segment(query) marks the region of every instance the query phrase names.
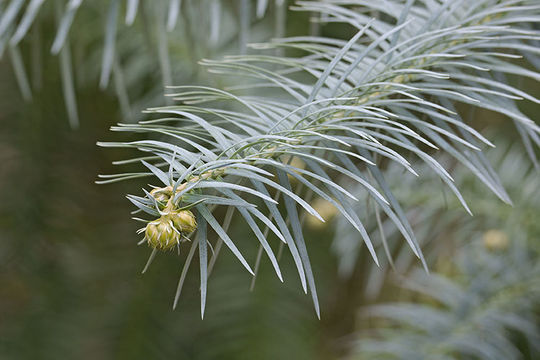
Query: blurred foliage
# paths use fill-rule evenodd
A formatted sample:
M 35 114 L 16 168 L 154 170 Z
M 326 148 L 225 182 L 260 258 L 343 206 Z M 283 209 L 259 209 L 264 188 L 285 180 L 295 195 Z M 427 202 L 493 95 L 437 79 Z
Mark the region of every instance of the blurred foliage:
M 272 22 L 278 12 L 284 12 L 284 5 L 260 1 L 184 0 L 123 1 L 119 0 L 63 0 L 35 1 L 11 0 L 0 2 L 0 57 L 9 62 L 22 97 L 29 101 L 39 95 L 34 93 L 42 88 L 44 79 L 52 69 L 61 71 L 57 78 L 62 81 L 52 89 L 62 93 L 69 123 L 74 129 L 79 126 L 78 92 L 83 88 L 99 84 L 100 89 L 116 97 L 123 120 L 130 122 L 142 119 L 142 110 L 150 106 L 171 103 L 163 98 L 163 90 L 165 86 L 196 82 L 213 83 L 205 72 L 199 72 L 198 60 L 244 51 L 248 41 L 259 41 L 279 32 L 285 25 Z
M 538 308 L 540 304 L 540 268 L 537 254 L 531 255 L 528 249 L 511 237 L 511 243 L 489 240 L 494 236 L 508 237 L 505 233 L 496 234 L 485 235 L 484 244 L 480 241 L 462 246 L 457 253 L 458 266 L 449 279 L 435 274 L 428 275 L 420 271 L 415 272 L 401 283 L 404 288 L 419 292 L 420 296 L 401 296 L 409 299 L 404 302 L 387 303 L 370 307 L 365 310 L 366 315 L 387 321 L 374 320 L 369 322 L 372 327 L 358 335 L 356 354 L 350 358 L 367 359 L 483 359 L 487 360 L 506 359 L 536 359 L 540 354 L 540 330 L 538 326 Z
M 381 277 L 381 271 L 373 268 L 367 278 L 366 293 L 375 305 L 364 308 L 358 322 L 353 358 L 364 359 L 536 359 L 540 354 L 540 329 L 539 325 L 540 287 L 539 247 L 540 227 L 536 219 L 540 211 L 539 175 L 518 146 L 502 145 L 490 152 L 490 158 L 500 173 L 502 182 L 514 203 L 514 207 L 505 206 L 476 184 L 473 177 L 462 171 L 455 175 L 465 185 L 466 194 L 473 204 L 474 217 L 468 217 L 459 210 L 459 202 L 441 193 L 437 184 L 422 187 L 422 192 L 398 192 L 403 202 L 411 205 L 409 216 L 418 220 L 414 227 L 420 230 L 420 238 L 434 273 L 429 276 L 411 262 L 407 252 L 396 246 L 395 235 L 389 232 L 387 239 L 394 262 L 395 271 L 388 269 L 387 277 Z M 401 170 L 390 170 L 396 180 Z M 348 241 L 341 236 L 335 240 Z

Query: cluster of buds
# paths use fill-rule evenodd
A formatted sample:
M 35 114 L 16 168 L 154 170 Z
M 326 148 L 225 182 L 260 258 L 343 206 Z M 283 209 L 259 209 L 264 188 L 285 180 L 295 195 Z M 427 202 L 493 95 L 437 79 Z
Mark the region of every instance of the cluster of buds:
M 160 250 L 171 250 L 192 232 L 196 230 L 197 226 L 194 214 L 189 210 L 178 209 L 173 201 L 172 190 L 170 187 L 153 189 L 150 193 L 158 203 L 160 207 L 160 218 L 150 222 L 140 232 L 144 231 L 145 239 L 150 247 Z

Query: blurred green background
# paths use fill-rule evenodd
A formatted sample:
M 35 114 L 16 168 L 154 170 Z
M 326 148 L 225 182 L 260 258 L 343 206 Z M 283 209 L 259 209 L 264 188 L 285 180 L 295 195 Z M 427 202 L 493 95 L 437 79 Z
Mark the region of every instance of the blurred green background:
M 434 301 L 399 287 L 408 271 L 420 264 L 404 259 L 398 272 L 389 271 L 388 263 L 379 270 L 362 250 L 347 275 L 339 270 L 344 255 L 334 241 L 336 220 L 324 228 L 310 227 L 306 236 L 321 300 L 322 320 L 317 319 L 309 296 L 303 294 L 293 263 L 288 254 L 280 260 L 286 283 L 281 284 L 264 258 L 254 291 L 249 291 L 251 277 L 227 251 L 223 252 L 210 279 L 205 319 L 201 321 L 197 271 L 190 271 L 177 309 L 172 312 L 171 305 L 185 255 L 160 254 L 145 275 L 140 274 L 150 252 L 146 246 L 136 246 L 138 224 L 129 219 L 132 206 L 122 195 L 139 192 L 146 182 L 141 180 L 104 186 L 94 184 L 97 174 L 117 171 L 110 162 L 129 157 L 129 152 L 98 148 L 95 141 L 119 140 L 107 128 L 124 119 L 114 91 L 101 91 L 96 84 L 97 65 L 83 67 L 92 60 L 93 47 L 101 47 L 101 40 L 87 41 L 73 67 L 87 73 L 75 81 L 80 127 L 72 131 L 67 118 L 57 57 L 50 56 L 46 51 L 54 38 L 53 15 L 43 20 L 39 83 L 31 76 L 33 101 L 23 101 L 8 56 L 0 60 L 0 290 L 0 359 L 291 359 L 384 358 L 363 345 L 363 338 L 398 339 L 399 335 L 375 331 L 387 323 L 366 318 L 363 310 L 368 305 L 400 301 L 433 305 Z M 440 184 L 427 184 L 422 194 L 405 191 L 399 198 L 411 208 L 415 228 L 425 245 L 432 269 L 454 280 L 471 295 L 468 285 L 481 270 L 466 272 L 467 254 L 474 253 L 476 259 L 484 259 L 488 275 L 481 281 L 495 285 L 477 296 L 482 304 L 521 280 L 528 285 L 522 292 L 508 291 L 506 311 L 530 320 L 532 342 L 538 340 L 538 298 L 540 283 L 538 264 L 539 177 L 519 146 L 509 147 L 508 134 L 518 139 L 510 124 L 484 111 L 476 116 L 480 129 L 490 123 L 490 130 L 500 147 L 490 153 L 516 207 L 505 206 L 464 171 L 457 175 L 477 217 L 470 219 L 452 198 L 441 193 Z M 235 51 L 238 47 L 232 35 L 217 48 L 188 47 L 182 37 L 172 59 L 174 82 L 209 81 L 193 62 L 193 51 L 199 58 Z M 134 112 L 149 104 L 160 105 L 165 102 L 158 93 L 162 87 L 155 61 L 144 77 L 133 77 L 141 89 L 128 89 L 137 100 Z M 503 331 L 525 358 L 535 359 L 540 353 L 517 329 Z M 241 224 L 233 223 L 231 233 L 253 262 L 257 255 Z M 266 20 L 254 21 L 253 37 L 268 38 L 274 30 L 272 8 Z M 305 14 L 287 13 L 287 32 L 294 35 L 309 26 Z M 511 283 L 503 281 L 490 264 L 498 264 L 514 272 Z M 335 26 L 323 30 L 335 36 L 346 37 L 348 29 Z M 30 39 L 21 45 L 24 59 L 32 59 Z M 236 27 L 235 11 L 231 10 L 225 26 Z M 538 84 L 524 84 L 532 95 L 540 93 Z M 88 38 L 101 36 L 101 23 L 96 22 L 96 35 L 87 34 Z M 375 223 L 368 224 L 372 233 L 378 232 Z M 348 235 L 338 233 L 337 239 L 346 239 Z M 489 234 L 500 237 L 490 241 Z M 538 109 L 525 108 L 530 114 Z M 402 254 L 396 246 L 394 254 Z

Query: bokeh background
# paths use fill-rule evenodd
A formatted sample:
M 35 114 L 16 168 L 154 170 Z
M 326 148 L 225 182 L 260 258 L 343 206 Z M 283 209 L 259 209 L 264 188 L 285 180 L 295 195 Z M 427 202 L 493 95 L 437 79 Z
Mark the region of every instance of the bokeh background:
M 285 284 L 280 283 L 264 258 L 253 292 L 250 288 L 251 278 L 228 251 L 222 252 L 209 282 L 206 316 L 201 321 L 197 270 L 190 271 L 177 309 L 171 307 L 186 252 L 158 255 L 147 274 L 140 274 L 150 252 L 146 246 L 138 246 L 137 223 L 130 220 L 131 205 L 123 194 L 138 193 L 147 183 L 143 180 L 96 186 L 97 174 L 117 171 L 111 162 L 131 156 L 127 151 L 98 148 L 95 141 L 116 141 L 121 136 L 108 131 L 114 123 L 141 118 L 144 107 L 167 104 L 162 94 L 164 80 L 153 28 L 163 14 L 147 3 L 131 28 L 120 27 L 117 41 L 129 102 L 122 107 L 122 92 L 112 82 L 104 91 L 98 85 L 107 2 L 99 1 L 78 15 L 71 42 L 79 127 L 72 129 L 66 110 L 59 59 L 47 52 L 55 36 L 54 5 L 44 11 L 30 36 L 19 45 L 33 99 L 24 101 L 11 59 L 6 52 L 0 61 L 0 359 L 293 359 L 384 358 L 374 355 L 383 342 L 406 347 L 433 345 L 435 354 L 450 334 L 478 334 L 481 342 L 507 342 L 527 359 L 538 359 L 538 324 L 540 283 L 538 255 L 540 205 L 538 172 L 531 165 L 510 122 L 487 111 L 474 114 L 475 127 L 490 135 L 498 147 L 487 152 L 514 202 L 514 208 L 502 203 L 462 168 L 454 173 L 476 216 L 471 219 L 450 194 L 441 190 L 441 184 L 428 178 L 420 188 L 416 182 L 400 186 L 399 199 L 411 209 L 408 215 L 427 253 L 431 269 L 449 286 L 427 284 L 426 275 L 415 270 L 419 267 L 388 224 L 388 239 L 396 258 L 394 271 L 387 262 L 379 269 L 357 245 L 357 235 L 346 231 L 337 218 L 323 226 L 308 223 L 306 236 L 321 302 L 322 320 L 317 319 L 309 296 L 303 294 L 291 257 L 285 253 L 281 261 Z M 220 35 L 214 44 L 208 41 L 211 30 L 197 19 L 207 21 L 205 3 L 187 2 L 183 4 L 176 29 L 168 35 L 171 83 L 213 82 L 196 64 L 197 59 L 242 51 L 242 15 L 235 2 L 222 2 Z M 281 5 L 273 5 L 260 20 L 252 13 L 249 24 L 251 42 L 285 32 L 291 35 L 314 31 L 346 39 L 350 30 L 337 24 L 314 30 L 305 13 L 282 13 Z M 253 262 L 257 254 L 243 225 L 232 223 L 231 237 L 246 249 L 246 257 Z M 435 322 L 416 333 L 411 324 L 430 318 L 426 308 L 449 311 L 442 325 Z M 404 305 L 392 319 L 371 318 L 381 304 Z M 482 320 L 496 310 L 514 320 L 514 327 Z M 523 81 L 520 86 L 537 97 L 540 93 L 539 84 Z M 539 106 L 528 105 L 521 109 L 534 119 Z M 377 222 L 368 220 L 367 227 L 377 236 Z M 370 205 L 363 202 L 358 212 L 364 216 Z M 396 168 L 395 172 L 396 186 L 404 179 Z M 444 303 L 459 292 L 463 297 Z M 417 285 L 402 288 L 408 280 Z M 250 13 L 256 12 L 254 1 L 251 5 Z M 431 293 L 417 289 L 439 289 Z

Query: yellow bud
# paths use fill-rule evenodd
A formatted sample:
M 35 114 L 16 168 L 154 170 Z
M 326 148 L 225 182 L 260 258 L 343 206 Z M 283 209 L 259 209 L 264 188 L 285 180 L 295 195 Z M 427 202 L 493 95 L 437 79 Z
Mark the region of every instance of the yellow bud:
M 161 250 L 169 250 L 173 249 L 175 245 L 179 244 L 180 240 L 180 233 L 174 229 L 172 222 L 166 217 L 162 217 L 155 221 L 148 223 L 145 230 L 145 237 L 149 245 L 153 248 Z
M 329 202 L 321 198 L 317 198 L 311 205 L 321 216 L 326 221 L 330 220 L 337 214 L 338 210 Z M 308 216 L 306 220 L 307 220 L 307 224 L 310 228 L 315 229 L 321 229 L 326 226 L 327 222 L 322 222 L 314 216 Z
M 491 229 L 483 234 L 483 243 L 486 249 L 490 251 L 494 251 L 503 250 L 507 249 L 509 245 L 509 239 L 506 233 L 500 230 L 495 229 Z
M 396 76 L 393 80 L 393 82 L 398 83 L 403 83 L 405 81 L 405 77 L 403 75 L 400 75 Z
M 188 210 L 183 210 L 179 211 L 172 211 L 169 215 L 176 229 L 181 233 L 188 234 L 196 230 L 197 225 L 194 214 Z
M 340 112 L 336 112 L 333 116 L 333 118 L 334 118 L 338 119 L 343 117 L 345 116 L 345 112 L 343 111 L 338 111 Z
M 290 166 L 300 169 L 305 169 L 306 165 L 304 161 L 300 158 L 297 156 L 292 157 L 292 159 L 288 156 L 284 157 L 282 161 L 285 163 L 288 163 L 290 159 Z M 289 174 L 287 174 L 288 177 L 291 184 L 295 184 L 297 182 L 297 178 Z M 297 170 L 295 173 L 300 174 Z
M 166 204 L 170 198 L 170 195 L 167 190 L 159 188 L 156 188 L 152 190 L 151 189 L 150 193 L 157 201 L 161 203 Z

